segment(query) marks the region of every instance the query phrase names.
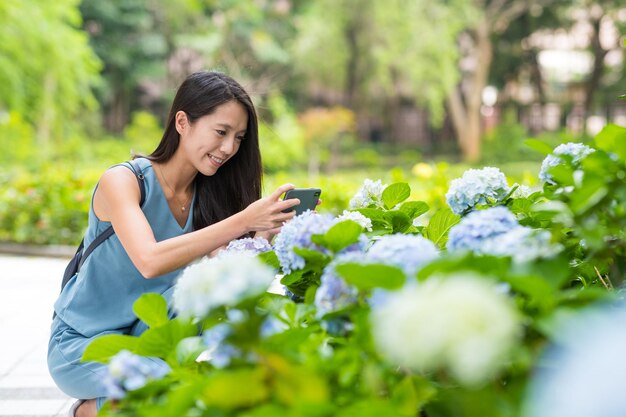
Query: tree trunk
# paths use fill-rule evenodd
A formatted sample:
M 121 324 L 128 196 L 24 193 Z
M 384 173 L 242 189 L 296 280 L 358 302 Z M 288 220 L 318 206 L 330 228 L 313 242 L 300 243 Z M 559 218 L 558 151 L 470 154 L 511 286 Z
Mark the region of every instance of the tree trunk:
M 448 107 L 457 136 L 458 143 L 461 150 L 463 159 L 467 162 L 477 162 L 481 156 L 482 120 L 481 115 L 482 93 L 487 84 L 488 74 L 492 59 L 492 45 L 489 36 L 490 32 L 487 22 L 483 22 L 475 28 L 473 35 L 474 46 L 470 52 L 474 59 L 475 67 L 464 90 L 460 86 L 448 96 Z
M 57 80 L 51 72 L 45 74 L 43 89 L 42 107 L 40 112 L 40 116 L 37 121 L 36 126 L 36 136 L 38 141 L 44 148 L 49 145 L 55 114 L 54 96 L 57 88 Z
M 603 49 L 600 43 L 600 26 L 603 15 L 590 22 L 593 28 L 593 32 L 591 42 L 591 47 L 594 59 L 593 62 L 593 67 L 590 75 L 586 82 L 585 89 L 584 107 L 585 115 L 585 122 L 592 110 L 594 94 L 598 87 L 601 79 L 604 73 L 604 60 L 608 52 L 607 50 Z
M 109 108 L 105 116 L 105 126 L 108 131 L 115 133 L 121 133 L 128 123 L 130 107 L 128 97 L 125 90 L 119 88 L 114 94 Z

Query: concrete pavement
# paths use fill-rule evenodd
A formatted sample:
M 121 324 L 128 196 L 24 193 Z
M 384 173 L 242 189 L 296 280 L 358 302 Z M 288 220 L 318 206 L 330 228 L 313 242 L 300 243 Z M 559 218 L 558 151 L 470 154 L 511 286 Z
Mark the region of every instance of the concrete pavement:
M 48 373 L 46 362 L 47 346 L 51 321 L 53 304 L 59 292 L 63 271 L 69 259 L 0 255 L 0 417 L 19 416 L 41 417 L 64 416 L 74 400 L 58 390 Z

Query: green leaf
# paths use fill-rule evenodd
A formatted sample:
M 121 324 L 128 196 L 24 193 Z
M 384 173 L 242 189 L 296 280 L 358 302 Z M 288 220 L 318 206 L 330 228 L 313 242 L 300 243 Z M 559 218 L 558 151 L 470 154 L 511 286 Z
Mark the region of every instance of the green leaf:
M 182 365 L 187 364 L 193 364 L 201 353 L 206 350 L 206 346 L 204 343 L 202 338 L 198 336 L 194 336 L 192 337 L 188 337 L 181 340 L 176 347 L 175 353 L 177 362 Z
M 413 414 L 407 414 L 401 413 L 393 403 L 389 400 L 374 398 L 371 399 L 363 400 L 353 403 L 346 407 L 343 407 L 336 415 L 336 417 L 371 417 L 417 415 L 415 409 Z
M 495 276 L 501 276 L 507 273 L 510 263 L 510 259 L 504 257 L 500 257 L 484 255 L 477 255 L 470 252 L 460 255 L 450 255 L 436 259 L 423 266 L 417 273 L 417 277 L 419 281 L 423 281 L 427 279 L 432 275 L 438 273 L 446 274 L 464 271 L 476 272 L 482 275 Z
M 405 202 L 400 206 L 399 210 L 404 213 L 412 220 L 427 212 L 430 209 L 427 203 L 420 201 L 412 201 L 410 202 Z
M 280 262 L 277 257 L 275 251 L 267 251 L 261 253 L 257 255 L 257 258 L 269 266 L 275 269 L 279 269 L 280 267 Z
M 580 188 L 576 189 L 571 198 L 570 209 L 577 215 L 581 215 L 590 210 L 593 212 L 595 206 L 610 193 L 608 188 L 607 188 L 602 180 L 594 178 L 590 180 L 585 180 L 583 184 Z
M 174 319 L 161 326 L 148 329 L 139 336 L 139 340 L 136 349 L 136 353 L 145 356 L 155 356 L 163 358 L 168 358 L 175 350 L 178 344 L 181 340 L 198 334 L 198 328 L 194 325 Z
M 133 311 L 137 317 L 150 327 L 154 327 L 159 326 L 169 321 L 167 303 L 162 295 L 154 293 L 145 293 L 137 299 L 133 305 Z
M 397 405 L 402 415 L 411 416 L 415 415 L 415 411 L 420 409 L 435 396 L 437 391 L 427 379 L 416 376 L 411 377 L 407 376 L 400 382 L 395 385 L 392 394 L 392 402 Z
M 502 279 L 510 284 L 513 289 L 517 292 L 528 296 L 530 305 L 539 307 L 544 310 L 550 309 L 556 305 L 555 291 L 552 287 L 546 280 L 539 276 L 529 275 L 531 276 L 517 276 L 503 277 Z
M 234 410 L 240 408 L 253 406 L 262 402 L 267 399 L 270 393 L 265 381 L 268 376 L 267 371 L 263 368 L 248 369 L 222 370 L 213 372 L 207 376 L 206 385 L 201 398 L 208 407 L 215 407 L 226 410 Z
M 306 248 L 295 247 L 293 250 L 298 255 L 302 257 L 305 261 L 308 269 L 321 269 L 331 260 L 328 256 L 318 251 Z
M 81 361 L 92 361 L 104 363 L 107 363 L 110 358 L 118 353 L 122 350 L 135 351 L 138 341 L 138 337 L 134 336 L 118 334 L 108 334 L 96 338 L 88 345 L 82 357 Z
M 364 265 L 351 263 L 337 265 L 335 268 L 336 272 L 347 282 L 361 289 L 367 290 L 375 288 L 396 289 L 402 287 L 406 281 L 406 277 L 400 269 L 389 265 L 375 264 Z
M 333 252 L 336 253 L 352 244 L 356 243 L 363 230 L 363 227 L 357 223 L 351 220 L 346 220 L 334 225 L 324 234 L 322 239 L 317 239 L 321 241 L 314 240 L 314 242 L 322 245 Z M 311 238 L 316 237 L 320 235 L 315 235 Z
M 301 280 L 305 271 L 303 270 L 295 270 L 297 271 L 293 271 L 289 274 L 285 275 L 281 278 L 281 284 L 286 285 L 286 286 L 291 285 Z
M 547 155 L 552 153 L 553 151 L 552 147 L 551 147 L 547 144 L 546 143 L 536 139 L 527 139 L 523 141 L 525 145 L 543 154 Z
M 406 231 L 412 224 L 411 220 L 407 214 L 401 211 L 395 210 L 389 210 L 384 215 L 385 219 L 392 229 L 392 233 L 402 233 Z
M 608 124 L 597 134 L 594 140 L 596 148 L 615 154 L 623 161 L 626 161 L 626 128 L 613 124 Z
M 382 200 L 384 204 L 387 209 L 392 209 L 398 204 L 409 198 L 410 194 L 410 186 L 406 183 L 394 183 L 385 188 L 382 194 Z
M 380 209 L 370 208 L 363 208 L 359 209 L 353 210 L 360 213 L 367 217 L 373 221 L 384 221 L 384 213 L 385 212 Z
M 455 214 L 448 208 L 441 208 L 434 214 L 427 225 L 424 230 L 424 236 L 432 241 L 441 248 L 444 248 L 447 241 L 449 231 L 451 227 L 460 222 L 461 217 Z

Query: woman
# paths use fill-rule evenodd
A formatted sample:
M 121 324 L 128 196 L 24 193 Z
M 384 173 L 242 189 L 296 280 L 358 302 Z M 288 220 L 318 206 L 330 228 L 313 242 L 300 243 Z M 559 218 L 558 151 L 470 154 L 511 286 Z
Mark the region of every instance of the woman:
M 282 201 L 279 196 L 294 186 L 288 184 L 281 186 L 268 197 L 260 199 L 262 170 L 258 141 L 258 125 L 254 107 L 248 95 L 235 80 L 219 72 L 199 72 L 188 77 L 180 87 L 173 102 L 164 134 L 156 150 L 147 157 L 135 159 L 144 178 L 145 200 L 140 207 L 141 188 L 134 173 L 125 165 L 112 167 L 103 174 L 94 192 L 85 239 L 85 247 L 111 224 L 116 233 L 97 247 L 63 289 L 56 303 L 48 354 L 49 372 L 62 391 L 79 400 L 72 407 L 71 416 L 94 416 L 106 398 L 100 383 L 106 365 L 79 362 L 87 345 L 98 336 L 111 333 L 138 335 L 147 328 L 132 313 L 133 302 L 144 292 L 160 293 L 168 298 L 175 279 L 184 266 L 242 236 L 256 234 L 269 238 L 278 232 L 282 224 L 292 218 L 295 212 L 281 212 L 299 203 L 297 199 Z

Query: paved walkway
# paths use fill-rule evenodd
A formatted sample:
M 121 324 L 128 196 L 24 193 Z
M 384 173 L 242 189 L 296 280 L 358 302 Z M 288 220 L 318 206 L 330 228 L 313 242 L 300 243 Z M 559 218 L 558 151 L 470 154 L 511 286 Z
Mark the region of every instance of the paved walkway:
M 0 417 L 19 416 L 65 416 L 73 400 L 58 390 L 48 373 L 46 362 L 47 344 L 52 313 L 52 306 L 59 292 L 63 272 L 67 263 L 65 259 L 0 255 L 0 357 Z

